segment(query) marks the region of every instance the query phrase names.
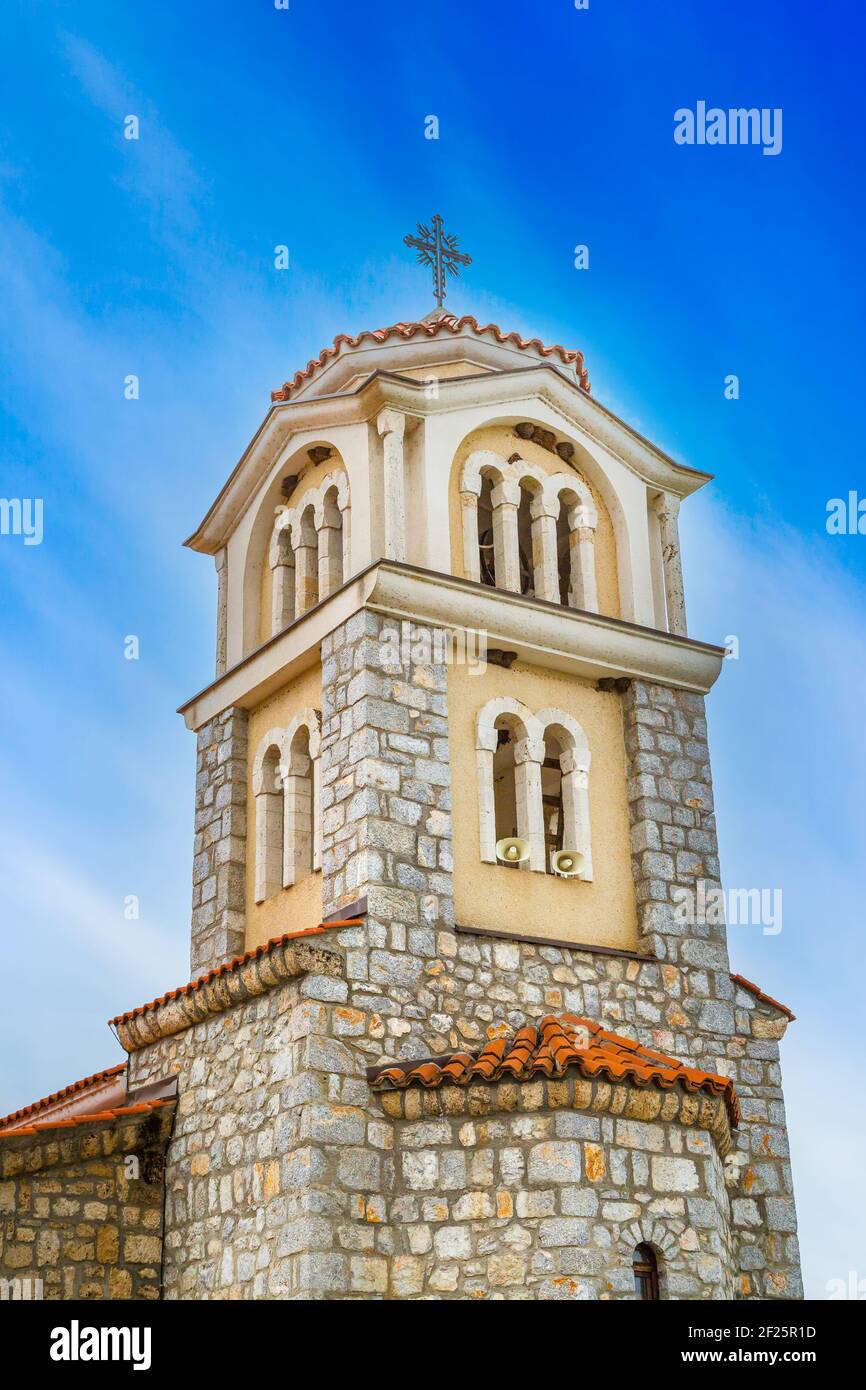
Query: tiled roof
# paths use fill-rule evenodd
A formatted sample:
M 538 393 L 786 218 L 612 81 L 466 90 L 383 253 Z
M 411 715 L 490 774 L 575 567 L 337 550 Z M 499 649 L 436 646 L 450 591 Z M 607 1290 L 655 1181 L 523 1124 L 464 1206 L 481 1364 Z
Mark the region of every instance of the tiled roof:
M 398 337 L 407 340 L 417 336 L 432 338 L 446 331 L 456 335 L 466 327 L 479 336 L 491 334 L 499 344 L 510 344 L 522 350 L 531 349 L 544 356 L 557 356 L 565 365 L 575 365 L 580 388 L 589 394 L 590 386 L 582 352 L 557 345 L 548 346 L 536 338 L 527 340 L 515 332 L 505 332 L 494 324 L 480 325 L 472 315 L 465 315 L 459 318 L 447 315 L 432 322 L 406 322 L 375 330 L 366 330 L 354 336 L 340 334 L 334 340 L 333 346 L 324 349 L 316 359 L 311 359 L 305 368 L 297 372 L 293 378 L 271 394 L 272 402 L 286 401 L 331 359 L 336 358 L 344 348 L 355 349 L 365 342 L 383 343 L 392 338 Z
M 68 1104 L 84 1104 L 88 1098 L 87 1093 L 106 1087 L 125 1072 L 127 1063 L 123 1062 L 79 1080 L 0 1119 L 0 1132 L 38 1114 L 59 1108 Z
M 96 1111 L 67 1118 L 47 1119 L 43 1121 L 0 1132 L 0 1140 L 17 1138 L 51 1130 L 69 1129 L 98 1122 L 110 1121 L 143 1114 L 176 1103 L 174 1097 L 154 1099 L 126 1106 Z
M 574 1067 L 586 1078 L 605 1078 L 613 1082 L 629 1080 L 640 1086 L 654 1085 L 666 1091 L 679 1084 L 688 1092 L 704 1091 L 724 1097 L 732 1124 L 737 1124 L 739 1110 L 733 1083 L 729 1078 L 693 1068 L 611 1032 L 592 1021 L 571 1015 L 543 1017 L 538 1024 L 527 1024 L 511 1037 L 492 1038 L 478 1053 L 462 1052 L 420 1061 L 386 1065 L 368 1072 L 373 1090 L 401 1089 L 414 1085 L 432 1088 L 448 1084 L 467 1087 L 472 1081 L 528 1081 L 537 1077 L 558 1078 Z
M 787 1005 L 782 1003 L 763 991 L 759 986 L 740 975 L 732 973 L 730 978 L 743 988 L 755 995 L 759 1000 L 776 1008 L 786 1015 L 790 1021 L 794 1021 L 796 1016 Z
M 359 919 L 349 919 L 345 921 L 332 921 L 307 929 L 286 933 L 226 962 L 194 980 L 134 1009 L 121 1014 L 109 1020 L 109 1026 L 119 1025 L 158 1009 L 169 1002 L 192 994 L 224 976 L 238 970 L 250 962 L 259 959 L 289 942 L 319 935 L 332 928 L 358 925 Z

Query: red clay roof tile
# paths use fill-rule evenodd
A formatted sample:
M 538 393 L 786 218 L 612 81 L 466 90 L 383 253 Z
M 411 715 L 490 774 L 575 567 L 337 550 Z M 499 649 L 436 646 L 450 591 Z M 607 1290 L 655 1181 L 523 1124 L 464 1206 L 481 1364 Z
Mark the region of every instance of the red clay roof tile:
M 168 1097 L 141 1102 L 132 1105 L 92 1112 L 64 1119 L 47 1120 L 6 1131 L 0 1131 L 0 1140 L 16 1138 L 53 1130 L 74 1128 L 83 1125 L 120 1119 L 132 1115 L 144 1113 L 175 1103 L 175 1097 Z
M 356 335 L 339 334 L 334 340 L 333 346 L 324 349 L 316 359 L 311 359 L 305 368 L 298 371 L 292 379 L 270 394 L 273 402 L 287 401 L 303 385 L 330 359 L 338 356 L 344 346 L 352 349 L 369 340 L 382 343 L 394 336 L 407 340 L 420 334 L 431 339 L 446 330 L 456 335 L 466 326 L 479 336 L 490 332 L 500 344 L 510 343 L 522 350 L 533 349 L 544 356 L 556 355 L 565 365 L 575 364 L 581 389 L 589 395 L 590 385 L 582 352 L 557 345 L 547 346 L 537 338 L 526 340 L 515 332 L 504 332 L 495 324 L 480 325 L 472 315 L 465 315 L 459 318 L 447 315 L 432 322 L 406 322 L 375 330 L 366 330 Z
M 400 1089 L 417 1084 L 431 1089 L 446 1083 L 464 1086 L 475 1080 L 491 1081 L 505 1079 L 528 1081 L 538 1076 L 559 1077 L 574 1066 L 587 1078 L 606 1077 L 613 1081 L 630 1080 L 641 1086 L 654 1085 L 667 1090 L 678 1084 L 690 1092 L 701 1090 L 724 1097 L 732 1125 L 738 1123 L 739 1107 L 733 1083 L 729 1078 L 695 1068 L 611 1032 L 592 1021 L 572 1015 L 550 1016 L 525 1026 L 510 1040 L 499 1037 L 488 1042 L 479 1052 L 462 1052 L 414 1063 L 389 1064 L 370 1072 L 373 1090 Z
M 18 1122 L 26 1117 L 57 1106 L 74 1097 L 83 1099 L 86 1092 L 97 1088 L 123 1073 L 127 1065 L 125 1061 L 79 1080 L 0 1119 L 0 1131 Z

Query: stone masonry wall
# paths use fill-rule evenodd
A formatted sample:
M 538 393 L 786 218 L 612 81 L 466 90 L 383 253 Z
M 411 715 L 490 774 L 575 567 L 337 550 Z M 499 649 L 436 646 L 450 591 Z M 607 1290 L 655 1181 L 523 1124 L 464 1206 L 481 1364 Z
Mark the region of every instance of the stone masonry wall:
M 247 711 L 232 707 L 204 725 L 198 732 L 192 906 L 191 973 L 194 977 L 245 951 L 245 900 Z
M 41 1282 L 41 1296 L 47 1299 L 157 1299 L 160 1295 L 163 1201 L 163 1156 L 173 1109 L 168 1105 L 155 1114 L 122 1122 L 97 1122 L 31 1135 L 8 1135 L 0 1146 L 0 1287 L 14 1288 L 14 1281 Z
M 704 702 L 690 693 L 634 681 L 623 699 L 635 881 L 646 962 L 504 939 L 499 941 L 454 930 L 450 843 L 447 689 L 445 667 L 412 665 L 410 671 L 388 669 L 395 645 L 382 641 L 389 621 L 367 612 L 357 616 L 323 643 L 323 900 L 332 907 L 367 894 L 369 910 L 366 925 L 336 935 L 346 952 L 351 1004 L 369 1015 L 369 1031 L 355 1040 L 374 1063 L 388 1057 L 421 1057 L 480 1044 L 492 1033 L 560 1009 L 584 1015 L 697 1066 L 733 1076 L 743 1103 L 743 1120 L 735 1141 L 749 1162 L 742 1177 L 748 1192 L 734 1209 L 742 1296 L 801 1296 L 801 1282 L 777 1043 L 778 1017 L 743 990 L 735 1001 L 723 924 L 678 922 L 674 889 L 720 883 Z M 758 1036 L 751 1029 L 756 1015 L 763 1021 Z
M 553 1297 L 552 1279 L 566 1279 L 555 1296 L 602 1296 L 602 1270 L 576 1271 L 587 1252 L 627 1244 L 634 1211 L 662 1201 L 676 1243 L 671 1270 L 686 1297 L 717 1296 L 721 1287 L 746 1297 L 800 1296 L 800 1279 L 778 1057 L 780 1015 L 730 979 L 724 925 L 683 924 L 676 919 L 674 888 L 719 881 L 703 701 L 690 694 L 635 682 L 623 699 L 636 886 L 647 961 L 464 932 L 453 919 L 446 670 L 434 663 L 393 670 L 394 645 L 383 641 L 384 619 L 367 611 L 354 617 L 324 641 L 322 730 L 323 898 L 325 916 L 366 896 L 368 915 L 359 926 L 333 929 L 326 941 L 345 957 L 345 979 L 309 975 L 291 991 L 284 988 L 135 1055 L 134 1081 L 181 1070 L 178 1148 L 170 1157 L 166 1284 L 169 1294 L 329 1298 L 455 1296 L 486 1276 L 473 1264 L 497 1256 L 526 1255 L 528 1285 L 488 1285 L 514 1296 Z M 484 1121 L 498 1128 L 414 1145 L 367 1087 L 365 1067 L 392 1058 L 418 1058 L 482 1044 L 486 1038 L 560 1010 L 585 1015 L 644 1044 L 735 1080 L 744 1116 L 733 1140 L 746 1161 L 729 1207 L 709 1153 L 677 1148 L 676 1128 L 641 1146 L 643 1158 L 687 1159 L 699 1168 L 699 1188 L 665 1193 L 644 1182 L 616 1128 L 598 1131 L 609 1183 L 603 1190 L 588 1176 L 561 1185 L 585 1194 L 567 1202 L 599 1203 L 594 1214 L 566 1211 L 558 1183 L 536 1188 L 554 1192 L 553 1211 L 533 1214 L 516 1192 L 537 1190 L 514 1181 L 511 1213 L 495 1209 L 503 1171 L 496 1153 L 520 1148 L 526 1162 L 535 1143 L 594 1144 L 587 1136 L 559 1134 L 554 1113 Z M 456 1215 L 459 1190 L 412 1191 L 402 1158 L 421 1151 L 433 1153 L 441 1180 L 444 1152 L 463 1154 L 468 1192 L 486 1192 L 497 1214 L 467 1218 L 471 1253 L 454 1289 L 434 1287 L 435 1269 L 461 1263 L 441 1232 L 465 1224 Z M 593 1221 L 590 1242 L 553 1247 L 542 1243 L 542 1221 Z M 228 746 L 239 733 L 230 714 L 204 745 Z M 409 1227 L 429 1226 L 430 1251 L 413 1248 Z M 215 788 L 220 759 L 212 754 L 200 794 Z M 729 1264 L 723 1256 L 729 1219 L 734 1247 Z M 492 1161 L 492 1179 L 477 1176 Z M 612 1297 L 627 1292 L 613 1280 Z
M 713 1139 L 703 1130 L 545 1108 L 540 1085 L 523 1085 L 519 1100 L 521 1113 L 429 1118 L 397 1123 L 395 1188 L 388 1207 L 396 1228 L 391 1286 L 403 1296 L 528 1299 L 635 1299 L 632 1259 L 635 1245 L 647 1241 L 659 1250 L 664 1298 L 732 1299 L 733 1265 L 723 1170 Z

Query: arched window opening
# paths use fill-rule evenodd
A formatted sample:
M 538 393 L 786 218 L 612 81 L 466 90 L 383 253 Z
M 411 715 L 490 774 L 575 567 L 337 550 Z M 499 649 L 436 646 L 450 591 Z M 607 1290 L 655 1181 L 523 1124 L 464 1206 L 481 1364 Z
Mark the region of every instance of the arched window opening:
M 644 1242 L 635 1247 L 632 1265 L 637 1298 L 642 1301 L 658 1301 L 660 1297 L 659 1274 L 658 1260 L 655 1252 L 651 1246 Z
M 493 780 L 495 819 L 495 841 L 518 836 L 516 781 L 515 744 L 511 729 L 498 720 L 496 726 L 498 741 L 493 757 Z M 506 867 L 520 867 L 515 864 Z
M 493 483 L 489 475 L 484 475 L 481 481 L 481 490 L 477 502 L 479 565 L 480 581 L 485 584 L 495 588 L 496 580 L 495 571 L 493 506 L 491 498 Z
M 312 504 L 305 508 L 298 522 L 295 553 L 296 616 L 300 617 L 318 602 L 318 548 L 314 509 Z
M 561 751 L 556 740 L 548 734 L 545 738 L 545 755 L 541 773 L 542 802 L 544 827 L 545 863 L 548 872 L 553 872 L 552 859 L 555 854 L 564 848 Z
M 534 495 L 527 486 L 520 484 L 520 499 L 517 516 L 517 535 L 519 570 L 519 592 L 524 595 L 535 596 L 535 573 L 531 508 Z
M 559 603 L 568 606 L 572 604 L 573 581 L 572 576 L 572 546 L 569 522 L 569 506 L 564 497 L 560 497 L 556 528 L 557 560 L 559 587 Z
M 255 814 L 255 901 L 260 903 L 278 893 L 283 885 L 284 809 L 284 799 L 280 751 L 276 744 L 271 743 L 258 758 L 254 774 Z

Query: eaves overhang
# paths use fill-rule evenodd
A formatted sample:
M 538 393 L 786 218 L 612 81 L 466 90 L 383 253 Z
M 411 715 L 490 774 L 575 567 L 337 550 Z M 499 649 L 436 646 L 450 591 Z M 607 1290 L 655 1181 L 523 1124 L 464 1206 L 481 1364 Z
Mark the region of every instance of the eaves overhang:
M 609 677 L 644 680 L 705 695 L 718 678 L 725 655 L 724 648 L 622 620 L 500 590 L 472 581 L 397 562 L 377 561 L 179 707 L 188 727 L 195 730 L 232 705 L 252 709 L 318 661 L 321 641 L 364 607 L 399 621 L 406 620 L 465 634 L 484 634 L 486 646 L 515 652 L 519 661 L 593 680 Z

